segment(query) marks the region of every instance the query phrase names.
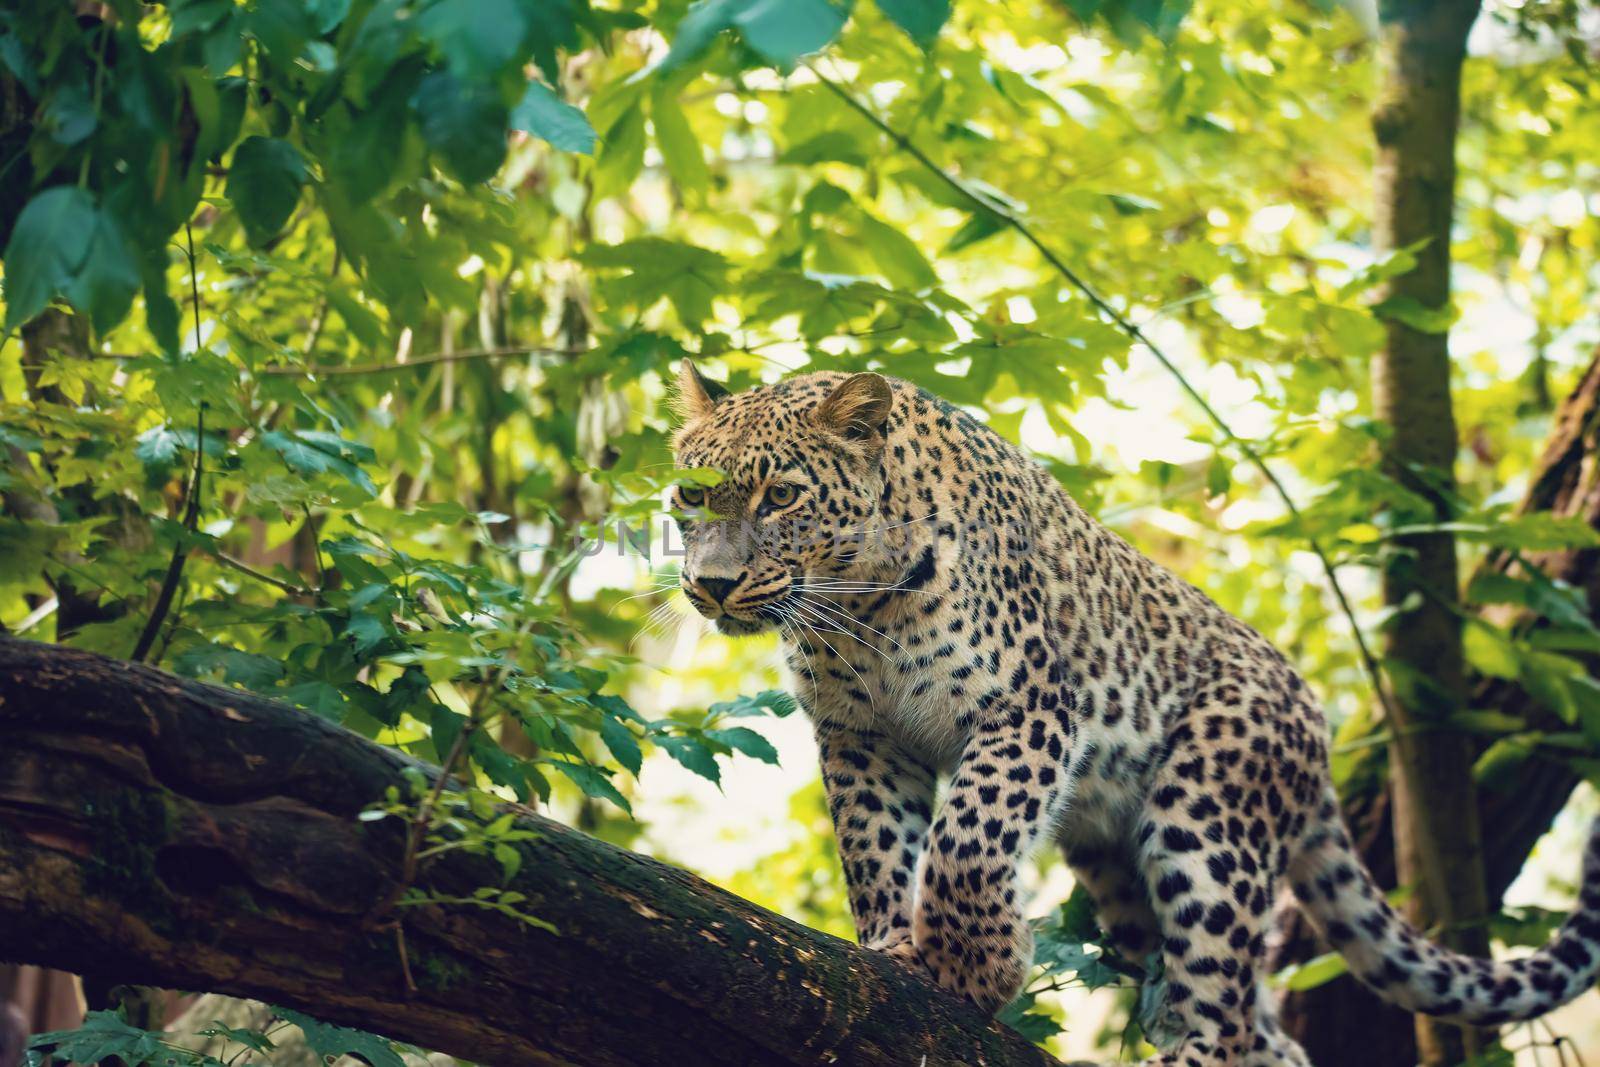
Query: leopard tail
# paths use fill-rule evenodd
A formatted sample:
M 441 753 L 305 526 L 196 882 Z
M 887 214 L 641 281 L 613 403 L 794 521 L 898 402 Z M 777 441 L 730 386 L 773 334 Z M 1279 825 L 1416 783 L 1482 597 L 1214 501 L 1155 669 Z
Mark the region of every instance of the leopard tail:
M 1290 869 L 1295 896 L 1328 943 L 1346 959 L 1352 975 L 1381 997 L 1407 1010 L 1473 1025 L 1490 1026 L 1536 1018 L 1569 1001 L 1593 986 L 1600 968 L 1600 818 L 1591 827 L 1582 863 L 1582 885 L 1577 908 L 1547 943 L 1527 957 L 1501 961 L 1466 956 L 1430 942 L 1388 903 L 1355 852 L 1341 819 L 1336 799 L 1330 795 L 1321 806 L 1319 823 L 1309 829 Z

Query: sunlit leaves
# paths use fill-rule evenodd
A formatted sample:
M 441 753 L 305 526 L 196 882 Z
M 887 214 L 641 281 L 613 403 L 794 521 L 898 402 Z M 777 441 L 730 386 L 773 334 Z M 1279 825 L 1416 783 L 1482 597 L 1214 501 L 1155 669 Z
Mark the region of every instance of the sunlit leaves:
M 113 22 L 73 21 L 70 13 L 16 25 L 3 36 L 12 68 L 41 98 L 36 121 L 4 172 L 8 203 L 38 202 L 7 254 L 8 321 L 13 327 L 59 297 L 86 313 L 102 332 L 122 321 L 139 287 L 147 292 L 146 322 L 167 353 L 178 351 L 178 314 L 163 279 L 171 239 L 213 184 L 227 196 L 228 215 L 258 248 L 280 239 L 308 185 L 319 185 L 317 204 L 348 240 L 351 261 L 378 293 L 415 319 L 425 296 L 401 283 L 396 264 L 419 243 L 374 234 L 406 225 L 406 211 L 393 203 L 369 208 L 386 190 L 418 181 L 430 163 L 468 186 L 493 178 L 505 156 L 510 105 L 520 98 L 519 121 L 532 132 L 572 151 L 590 151 L 594 142 L 581 115 L 547 89 L 560 75 L 557 53 L 579 45 L 579 7 L 567 0 L 461 2 L 437 0 L 419 7 L 389 1 L 353 9 L 349 0 L 260 0 L 243 8 L 209 0 L 173 4 L 170 25 L 148 32 L 137 15 Z M 53 74 L 41 85 L 29 51 L 58 56 Z M 528 87 L 523 71 L 532 60 L 546 81 Z M 93 57 L 111 54 L 118 61 L 98 68 Z M 431 273 L 454 267 L 427 261 Z
M 670 91 L 659 91 L 652 97 L 651 116 L 657 143 L 669 172 L 679 187 L 687 191 L 703 191 L 709 183 L 710 174 L 702 153 L 702 145 L 690 127 L 682 109 Z
M 612 301 L 644 310 L 664 299 L 670 302 L 682 322 L 693 329 L 710 317 L 713 299 L 725 290 L 729 267 L 728 261 L 719 253 L 663 238 L 648 237 L 613 246 L 593 246 L 584 255 L 584 260 L 591 266 L 607 273 L 621 269 L 627 273 L 604 280 L 601 285 Z
M 334 474 L 370 495 L 377 493 L 371 477 L 359 466 L 375 457 L 370 447 L 345 440 L 325 431 L 286 431 L 269 431 L 261 436 L 262 443 L 277 452 L 292 469 L 305 474 Z

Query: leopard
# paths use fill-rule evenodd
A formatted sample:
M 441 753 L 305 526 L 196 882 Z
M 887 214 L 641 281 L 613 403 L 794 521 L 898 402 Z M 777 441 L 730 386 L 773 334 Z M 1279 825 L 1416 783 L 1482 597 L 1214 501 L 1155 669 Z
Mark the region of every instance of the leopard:
M 1091 899 L 1108 942 L 1127 957 L 1158 963 L 1165 987 L 1149 1033 L 1164 1067 L 1305 1066 L 1307 1054 L 1277 1025 L 1264 971 L 1276 901 L 1291 894 L 1360 982 L 1402 1008 L 1483 1028 L 1534 1018 L 1590 989 L 1600 968 L 1600 819 L 1589 832 L 1578 904 L 1547 944 L 1520 960 L 1474 959 L 1432 943 L 1386 899 L 1355 851 L 1330 778 L 1328 725 L 1309 686 L 1270 641 L 1089 515 L 1046 467 L 965 410 L 909 382 L 874 372 L 812 371 L 733 393 L 685 359 L 676 380 L 675 462 L 683 472 L 719 471 L 720 479 L 683 477 L 670 500 L 682 537 L 678 583 L 685 598 L 725 636 L 776 632 L 796 702 L 811 724 L 859 945 L 888 954 L 992 1014 L 1024 987 L 1034 950 L 1019 870 L 1038 847 L 1054 842 Z

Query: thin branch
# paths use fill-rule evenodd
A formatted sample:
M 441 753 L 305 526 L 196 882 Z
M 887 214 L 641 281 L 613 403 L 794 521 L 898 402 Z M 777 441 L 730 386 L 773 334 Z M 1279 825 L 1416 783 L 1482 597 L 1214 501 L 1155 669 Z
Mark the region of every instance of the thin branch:
M 263 583 L 271 585 L 288 594 L 305 597 L 314 597 L 317 593 L 313 589 L 281 579 L 253 568 L 244 562 L 218 550 L 212 549 L 206 553 L 218 562 L 232 569 Z
M 1040 238 L 1030 226 L 1007 207 L 974 190 L 944 168 L 849 92 L 808 62 L 803 63 L 819 82 L 952 190 L 978 204 L 1019 235 L 1039 253 L 1041 257 L 1127 337 L 1150 352 L 1214 426 L 1255 467 L 1280 498 L 1292 519 L 1304 530 L 1302 512 L 1277 475 L 1249 442 L 1239 436 L 1169 357 L 1144 331 L 1109 303 L 1100 293 Z M 1320 563 L 1342 614 L 1348 619 L 1364 668 L 1372 683 L 1377 698 L 1386 715 L 1393 713 L 1378 663 L 1368 644 L 1337 575 L 1335 564 L 1314 536 L 1306 534 L 1306 541 Z
M 187 538 L 180 534 L 172 555 L 167 571 L 150 615 L 130 657 L 135 662 L 142 662 L 150 651 L 158 635 L 162 624 L 171 607 L 188 554 Z M 192 533 L 197 527 L 202 489 L 204 445 L 203 404 L 197 415 L 197 425 L 195 466 L 185 495 L 186 505 L 182 523 L 186 532 Z
M 305 354 L 308 359 L 313 353 L 319 341 L 325 325 L 330 304 L 329 291 L 325 290 L 320 297 L 309 325 L 308 336 L 305 347 Z M 330 272 L 330 286 L 336 282 L 342 260 L 340 250 L 336 245 L 334 250 Z
M 190 269 L 191 287 L 193 306 L 194 328 L 194 344 L 197 352 L 201 346 L 200 296 L 198 288 L 196 255 L 195 256 L 191 222 L 186 219 L 185 228 L 187 244 L 185 251 Z
M 425 366 L 488 359 L 513 358 L 533 356 L 577 356 L 592 350 L 587 348 L 580 349 L 542 346 L 511 346 L 498 348 L 469 349 L 453 352 L 441 352 L 412 358 L 403 362 L 394 362 L 342 365 L 270 366 L 259 368 L 254 373 L 263 376 L 346 376 L 378 374 L 412 369 Z

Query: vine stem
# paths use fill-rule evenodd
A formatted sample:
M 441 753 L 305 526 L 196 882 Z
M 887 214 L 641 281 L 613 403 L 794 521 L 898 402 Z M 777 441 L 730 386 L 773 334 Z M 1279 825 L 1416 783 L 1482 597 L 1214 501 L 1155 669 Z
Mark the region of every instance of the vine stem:
M 374 917 L 393 916 L 385 926 L 392 928 L 408 994 L 415 994 L 417 990 L 409 959 L 403 920 L 393 914 L 401 900 L 414 883 L 418 873 L 421 847 L 432 825 L 432 819 L 458 763 L 466 753 L 467 745 L 474 732 L 483 726 L 484 710 L 493 696 L 504 684 L 512 669 L 507 663 L 491 678 L 486 675 L 482 686 L 468 707 L 468 715 L 443 761 L 432 787 L 419 803 L 417 810 L 407 828 L 399 882 L 386 901 L 372 913 Z M 518 630 L 519 637 L 526 635 L 532 625 L 525 623 Z
M 822 73 L 811 62 L 802 63 L 822 85 L 953 191 L 981 206 L 1033 247 L 1045 262 L 1082 295 L 1119 330 L 1150 353 L 1224 438 L 1260 473 L 1281 500 L 1319 562 L 1342 614 L 1347 618 L 1363 665 L 1386 717 L 1392 717 L 1392 710 L 1378 661 L 1368 645 L 1351 604 L 1337 576 L 1335 564 L 1316 538 L 1305 530 L 1302 513 L 1291 494 L 1267 462 L 1248 441 L 1238 435 L 1162 348 L 1149 338 L 1139 326 L 1109 303 L 1087 279 L 1071 268 L 1016 212 L 973 189 L 938 163 L 844 87 Z
M 189 551 L 184 534 L 180 534 L 151 613 L 129 658 L 135 662 L 142 662 L 149 653 L 171 608 Z M 204 446 L 204 404 L 197 413 L 195 465 L 185 493 L 185 504 L 181 522 L 185 533 L 193 533 L 197 527 L 201 501 Z
M 185 539 L 180 535 L 150 615 L 130 656 L 131 661 L 141 662 L 148 656 L 159 634 L 160 628 L 171 608 L 189 552 Z M 203 484 L 204 434 L 204 412 L 206 404 L 202 401 L 197 411 L 195 450 L 195 465 L 184 495 L 182 526 L 191 534 L 197 529 Z M 185 251 L 190 269 L 191 285 L 194 300 L 195 344 L 197 351 L 200 346 L 200 302 L 197 278 L 197 265 L 190 221 L 185 221 L 187 246 Z

